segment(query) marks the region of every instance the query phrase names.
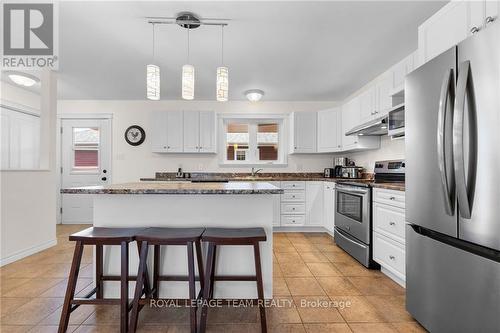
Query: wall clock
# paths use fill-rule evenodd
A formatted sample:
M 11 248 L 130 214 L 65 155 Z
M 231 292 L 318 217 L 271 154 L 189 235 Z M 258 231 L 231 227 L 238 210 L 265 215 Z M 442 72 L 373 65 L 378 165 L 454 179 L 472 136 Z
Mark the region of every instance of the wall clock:
M 125 139 L 127 143 L 133 146 L 137 146 L 143 143 L 145 139 L 145 132 L 142 127 L 141 127 L 137 125 L 131 125 L 133 126 L 128 127 L 125 132 Z

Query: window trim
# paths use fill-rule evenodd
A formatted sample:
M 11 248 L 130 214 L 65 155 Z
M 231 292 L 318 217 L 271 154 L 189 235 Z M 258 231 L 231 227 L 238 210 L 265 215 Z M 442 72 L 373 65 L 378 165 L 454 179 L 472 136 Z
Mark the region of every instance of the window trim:
M 288 165 L 287 140 L 288 117 L 284 114 L 218 114 L 218 127 L 219 162 L 220 167 L 257 167 L 266 168 L 285 167 Z M 258 161 L 254 160 L 244 161 L 230 161 L 226 159 L 226 124 L 230 121 L 250 123 L 267 122 L 272 121 L 277 122 L 279 127 L 278 144 L 278 161 Z M 256 135 L 249 129 L 249 146 L 250 156 L 252 155 L 252 151 L 256 150 Z

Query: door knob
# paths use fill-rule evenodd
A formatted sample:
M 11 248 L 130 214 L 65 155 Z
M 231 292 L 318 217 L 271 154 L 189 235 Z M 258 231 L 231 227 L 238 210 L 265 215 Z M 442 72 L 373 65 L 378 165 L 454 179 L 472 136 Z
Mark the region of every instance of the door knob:
M 107 179 L 107 177 L 102 177 L 101 179 L 102 181 L 106 181 Z

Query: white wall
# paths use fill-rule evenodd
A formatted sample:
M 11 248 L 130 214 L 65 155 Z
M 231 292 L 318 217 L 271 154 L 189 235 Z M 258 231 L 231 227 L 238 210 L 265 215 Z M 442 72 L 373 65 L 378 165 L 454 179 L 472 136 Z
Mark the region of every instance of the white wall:
M 387 136 L 381 136 L 381 145 L 380 149 L 354 153 L 345 154 L 340 156 L 344 156 L 349 158 L 355 161 L 356 165 L 364 167 L 367 172 L 373 172 L 374 166 L 375 161 L 389 160 L 396 159 L 405 159 L 405 143 L 404 139 L 392 140 Z
M 56 244 L 56 174 L 55 170 L 56 128 L 56 80 L 53 73 L 45 72 L 41 75 L 42 86 L 41 93 L 41 164 L 43 168 L 39 170 L 0 171 L 0 178 L 1 187 L 0 198 L 1 206 L 0 235 L 1 242 L 0 251 L 0 266 L 10 263 Z
M 219 167 L 217 154 L 160 154 L 151 152 L 150 129 L 150 115 L 152 111 L 161 110 L 166 111 L 189 110 L 213 110 L 219 113 L 241 113 L 245 114 L 266 113 L 288 113 L 294 111 L 315 111 L 335 106 L 336 102 L 261 102 L 253 104 L 248 102 L 240 101 L 221 103 L 210 101 L 161 101 L 157 102 L 149 101 L 130 101 L 84 100 L 80 101 L 72 100 L 62 100 L 58 102 L 59 115 L 74 113 L 113 113 L 113 172 L 112 179 L 114 183 L 137 181 L 142 177 L 152 177 L 156 171 L 176 171 L 179 166 L 186 171 L 230 172 L 237 171 L 249 172 L 249 168 L 237 168 Z M 266 168 L 266 171 L 289 172 L 298 172 L 302 171 L 315 172 L 322 172 L 324 167 L 331 167 L 333 163 L 333 154 L 314 154 L 312 155 L 289 155 L 287 167 L 273 168 Z M 141 146 L 133 147 L 127 144 L 124 139 L 124 132 L 127 127 L 134 124 L 142 126 L 146 133 L 146 140 Z
M 35 93 L 3 81 L 2 80 L 0 92 L 1 90 L 0 98 L 3 100 L 15 103 L 24 105 L 30 107 L 35 112 L 40 110 L 40 95 Z

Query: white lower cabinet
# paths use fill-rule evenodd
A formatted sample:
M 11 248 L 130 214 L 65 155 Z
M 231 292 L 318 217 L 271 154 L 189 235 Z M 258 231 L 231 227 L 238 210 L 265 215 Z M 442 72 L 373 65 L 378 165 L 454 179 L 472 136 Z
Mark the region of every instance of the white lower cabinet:
M 281 205 L 280 209 L 281 215 L 281 226 L 305 226 L 306 197 L 306 181 L 281 181 L 281 188 L 285 191 L 281 196 Z
M 306 192 L 305 190 L 306 204 L 305 206 L 306 210 L 306 219 L 305 223 L 309 226 L 323 226 L 323 181 L 307 181 L 306 184 Z
M 373 190 L 373 259 L 382 266 L 382 271 L 398 283 L 404 286 L 406 278 L 405 277 L 405 193 L 401 191 L 390 190 L 377 188 Z
M 333 233 L 335 224 L 335 204 L 336 206 L 335 197 L 335 182 L 324 182 L 323 189 L 323 225 L 329 232 Z
M 276 199 L 274 202 L 274 210 L 273 223 L 273 227 L 275 227 L 280 226 L 281 222 L 280 206 L 281 200 L 280 202 L 280 198 L 276 198 Z M 280 188 L 281 184 L 281 182 L 279 181 L 269 181 L 269 183 L 279 188 Z

